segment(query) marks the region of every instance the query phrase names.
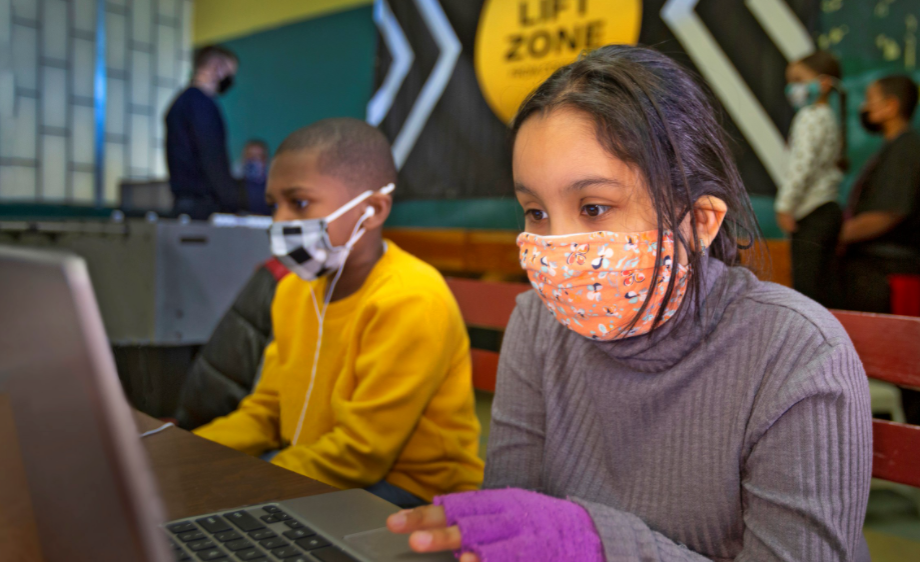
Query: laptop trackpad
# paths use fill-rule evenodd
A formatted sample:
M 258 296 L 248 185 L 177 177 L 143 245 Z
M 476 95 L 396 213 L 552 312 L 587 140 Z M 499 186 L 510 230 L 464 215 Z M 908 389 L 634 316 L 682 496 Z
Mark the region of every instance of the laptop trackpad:
M 372 560 L 379 560 L 383 562 L 395 561 L 418 562 L 443 562 L 454 561 L 454 556 L 449 552 L 423 554 L 412 552 L 408 542 L 408 535 L 401 535 L 392 533 L 385 528 L 381 528 L 349 535 L 343 537 L 348 544 Z

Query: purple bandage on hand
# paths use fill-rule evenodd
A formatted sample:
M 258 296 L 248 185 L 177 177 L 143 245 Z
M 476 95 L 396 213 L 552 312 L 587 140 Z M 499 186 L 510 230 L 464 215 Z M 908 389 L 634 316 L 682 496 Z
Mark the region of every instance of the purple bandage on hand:
M 461 552 L 474 552 L 482 562 L 541 561 L 564 562 L 604 562 L 602 543 L 595 529 L 593 521 L 585 509 L 575 503 L 520 489 L 509 488 L 498 490 L 486 490 L 453 494 L 435 498 L 434 504 L 444 507 L 448 525 L 458 525 L 462 538 Z

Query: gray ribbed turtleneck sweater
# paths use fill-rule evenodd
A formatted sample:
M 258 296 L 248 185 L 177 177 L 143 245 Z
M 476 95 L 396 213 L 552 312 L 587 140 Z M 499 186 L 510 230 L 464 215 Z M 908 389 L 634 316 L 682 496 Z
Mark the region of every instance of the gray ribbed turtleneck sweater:
M 485 475 L 485 487 L 520 487 L 575 500 L 589 511 L 600 534 L 608 561 L 722 560 L 791 561 L 856 560 L 867 554 L 861 532 L 868 496 L 872 457 L 870 400 L 864 369 L 844 329 L 828 311 L 798 293 L 777 285 L 758 281 L 750 272 L 710 259 L 703 269 L 700 315 L 691 307 L 650 336 L 614 342 L 593 342 L 557 323 L 533 291 L 521 295 L 505 335 L 500 362 Z

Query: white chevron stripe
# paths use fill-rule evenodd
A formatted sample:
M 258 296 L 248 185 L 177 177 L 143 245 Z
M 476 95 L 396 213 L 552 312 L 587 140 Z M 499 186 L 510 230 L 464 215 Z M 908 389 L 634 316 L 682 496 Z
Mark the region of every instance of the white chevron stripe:
M 366 121 L 374 126 L 378 126 L 386 116 L 392 105 L 402 83 L 409 71 L 414 60 L 414 54 L 408 41 L 386 0 L 375 0 L 374 9 L 374 20 L 383 38 L 392 57 L 392 61 L 385 77 L 381 85 L 367 105 L 367 114 Z
M 808 32 L 784 0 L 745 0 L 746 5 L 789 62 L 796 61 L 814 52 L 815 48 L 814 42 Z
M 693 9 L 699 0 L 669 0 L 662 9 L 661 16 L 685 49 L 720 100 L 777 185 L 781 183 L 785 168 L 785 147 L 783 138 L 768 115 Z
M 393 144 L 393 153 L 397 168 L 401 168 L 406 161 L 437 102 L 440 98 L 451 77 L 462 47 L 443 10 L 437 0 L 415 0 L 416 5 L 439 48 L 440 52 L 437 62 L 425 83 L 403 126 Z

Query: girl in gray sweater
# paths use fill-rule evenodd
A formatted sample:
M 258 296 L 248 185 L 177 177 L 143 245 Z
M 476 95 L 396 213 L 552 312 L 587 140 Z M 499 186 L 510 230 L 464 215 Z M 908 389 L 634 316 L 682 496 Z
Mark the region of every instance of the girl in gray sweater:
M 608 45 L 557 71 L 523 104 L 511 127 L 515 137 L 513 160 L 516 195 L 526 214 L 526 231 L 518 238 L 521 262 L 535 289 L 519 297 L 502 348 L 483 491 L 437 497 L 435 505 L 393 515 L 387 524 L 395 532 L 413 532 L 409 542 L 418 552 L 455 549 L 462 562 L 547 561 L 855 560 L 868 557 L 861 531 L 868 495 L 871 465 L 871 419 L 867 381 L 860 361 L 843 328 L 824 308 L 789 289 L 763 282 L 739 266 L 739 249 L 749 248 L 756 225 L 748 199 L 706 95 L 681 67 L 653 49 Z

